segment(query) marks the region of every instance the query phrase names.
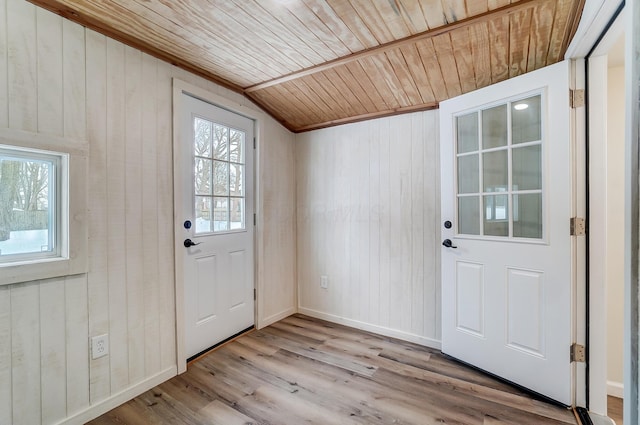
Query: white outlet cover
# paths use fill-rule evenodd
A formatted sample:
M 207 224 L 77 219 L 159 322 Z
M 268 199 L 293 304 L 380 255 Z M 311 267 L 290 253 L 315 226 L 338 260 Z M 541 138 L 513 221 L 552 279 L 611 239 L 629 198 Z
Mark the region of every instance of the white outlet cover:
M 328 277 L 324 275 L 322 276 L 321 277 L 321 283 L 320 281 L 321 288 L 327 289 L 328 287 Z
M 92 359 L 94 360 L 102 357 L 108 355 L 109 351 L 109 343 L 108 334 L 102 334 L 104 335 L 95 336 L 91 338 L 91 351 Z

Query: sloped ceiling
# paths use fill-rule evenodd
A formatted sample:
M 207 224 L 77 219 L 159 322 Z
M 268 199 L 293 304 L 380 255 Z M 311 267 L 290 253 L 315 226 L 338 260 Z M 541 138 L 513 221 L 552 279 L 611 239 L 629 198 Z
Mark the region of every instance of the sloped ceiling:
M 246 95 L 291 130 L 297 132 L 370 118 L 437 107 L 440 101 L 561 61 L 578 22 L 585 0 L 29 0 L 34 3 Z

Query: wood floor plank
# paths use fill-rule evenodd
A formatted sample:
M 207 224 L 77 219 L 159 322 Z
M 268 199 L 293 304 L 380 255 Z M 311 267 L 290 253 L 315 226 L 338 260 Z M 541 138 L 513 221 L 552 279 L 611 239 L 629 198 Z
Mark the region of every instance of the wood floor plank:
M 417 425 L 446 424 L 471 425 L 549 425 L 575 424 L 575 418 L 569 410 L 540 401 L 519 390 L 448 358 L 436 350 L 300 315 L 294 315 L 264 329 L 252 332 L 203 356 L 189 365 L 187 372 L 162 384 L 92 421 L 91 425 L 132 424 L 174 424 L 201 425 L 279 424 L 288 425 L 311 424 L 382 425 L 391 424 Z

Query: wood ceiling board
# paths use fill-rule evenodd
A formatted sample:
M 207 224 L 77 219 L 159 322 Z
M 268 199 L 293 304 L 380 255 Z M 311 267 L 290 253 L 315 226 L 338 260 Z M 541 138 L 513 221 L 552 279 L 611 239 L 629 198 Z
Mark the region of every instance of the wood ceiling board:
M 366 114 L 361 116 L 344 118 L 334 120 L 325 122 L 317 123 L 307 126 L 298 128 L 292 131 L 297 133 L 319 129 L 368 120 L 376 118 L 380 118 L 399 115 L 413 112 L 417 112 L 439 108 L 437 103 L 436 103 L 431 105 L 418 105 L 407 107 L 402 107 L 380 113 Z
M 308 77 L 314 80 L 319 86 L 323 88 L 330 99 L 339 105 L 341 112 L 336 110 L 339 116 L 353 116 L 367 113 L 366 109 L 363 107 L 351 92 L 348 87 L 343 84 L 339 87 L 340 78 L 333 69 Z M 351 98 L 347 95 L 351 93 Z
M 379 68 L 377 63 L 373 61 L 371 57 L 366 57 L 361 60 L 357 61 L 357 63 L 366 77 L 363 80 L 370 83 L 372 92 L 377 94 L 383 102 L 383 106 L 379 109 L 380 112 L 401 107 L 393 92 L 386 82 L 383 72 Z
M 337 14 L 335 10 L 331 7 L 327 1 L 319 0 L 303 0 L 307 6 L 327 27 L 350 51 L 351 53 L 362 50 L 363 50 L 369 46 L 363 44 L 357 36 Z
M 437 36 L 432 39 L 435 53 L 440 66 L 449 97 L 454 97 L 462 94 L 462 88 L 460 82 L 456 60 L 454 56 L 453 49 L 451 42 L 451 37 L 449 33 Z
M 390 0 L 388 1 L 377 1 L 371 2 L 381 17 L 383 17 L 385 24 L 395 40 L 402 39 L 414 34 L 410 29 L 402 15 L 402 11 L 399 6 L 401 6 L 394 0 Z
M 425 0 L 422 4 L 422 8 L 424 12 L 424 15 L 430 30 L 446 25 L 447 23 L 444 10 L 443 5 L 441 0 Z
M 556 0 L 545 0 L 536 8 L 536 12 L 533 17 L 531 27 L 532 35 L 529 36 L 535 40 L 535 46 L 533 69 L 539 69 L 547 65 L 547 56 L 549 45 L 549 40 L 553 27 L 553 23 L 555 11 L 555 6 Z
M 303 78 L 288 82 L 288 89 L 302 102 L 307 105 L 308 108 L 321 118 L 320 122 L 329 121 L 334 119 L 333 112 L 329 110 L 329 106 L 325 104 L 322 100 L 306 83 Z
M 516 13 L 526 8 L 534 7 L 542 0 L 520 0 L 519 2 L 487 13 L 487 14 L 475 16 L 455 22 L 444 27 L 435 28 L 423 33 L 418 34 L 399 40 L 391 42 L 346 56 L 331 60 L 319 65 L 289 74 L 283 76 L 272 80 L 263 82 L 244 89 L 248 92 L 309 75 L 336 66 L 371 56 L 377 55 L 393 49 L 425 39 L 437 37 L 439 35 L 446 34 L 459 28 L 487 20 L 496 20 L 496 17 L 504 17 L 508 20 L 508 16 L 513 13 Z
M 244 81 L 250 81 L 256 78 L 256 72 L 246 72 L 252 63 L 242 65 L 245 61 L 249 61 L 254 58 L 245 58 L 232 62 L 226 61 L 218 55 L 210 55 L 212 47 L 206 34 L 202 37 L 191 30 L 193 25 L 185 25 L 165 17 L 176 13 L 169 7 L 162 9 L 162 3 L 150 3 L 159 6 L 160 11 L 150 9 L 133 1 L 113 0 L 95 0 L 91 2 L 76 2 L 85 12 L 97 17 L 101 16 L 109 21 L 108 24 L 118 31 L 128 31 L 138 39 L 157 48 L 166 47 L 167 52 L 174 56 L 183 56 L 193 63 L 204 69 L 211 69 L 216 73 L 238 85 L 245 86 L 244 82 L 239 81 L 239 76 Z M 263 75 L 277 75 L 283 71 L 280 69 L 272 69 L 269 74 L 270 65 L 261 64 L 256 70 Z M 135 25 L 131 25 L 131 19 L 134 19 Z M 193 16 L 198 19 L 198 14 Z
M 426 20 L 421 6 L 421 2 L 417 0 L 398 0 L 396 1 L 407 26 L 411 34 L 415 34 L 427 31 L 429 27 Z
M 420 54 L 417 49 L 416 44 L 400 47 L 403 56 L 408 65 L 408 68 L 411 73 L 412 77 L 416 84 L 422 100 L 422 103 L 435 103 L 435 96 L 431 87 L 431 85 L 422 61 Z
M 289 102 L 288 109 L 289 107 L 288 114 L 294 115 L 307 125 L 314 122 L 320 122 L 325 121 L 326 117 L 317 113 L 314 109 L 309 107 L 307 98 L 291 83 L 286 83 L 284 84 L 272 87 L 277 91 L 282 94 L 283 98 Z
M 263 26 L 278 35 L 295 50 L 313 64 L 319 64 L 326 61 L 302 39 L 281 22 L 269 13 L 254 1 L 240 0 L 231 0 L 236 8 L 241 9 L 248 15 L 261 22 Z
M 292 101 L 291 96 L 283 96 L 280 92 L 280 87 L 276 86 L 251 94 L 251 99 L 264 109 L 269 111 L 274 116 L 279 117 L 279 121 L 286 127 L 290 129 L 296 128 L 302 125 L 306 125 L 310 122 L 314 122 L 317 118 L 310 118 L 301 113 L 307 109 L 296 109 L 298 114 L 291 114 Z
M 298 38 L 302 40 L 325 61 L 335 60 L 338 57 L 325 42 L 317 37 L 314 33 L 310 32 L 306 24 L 298 19 L 289 9 L 282 7 L 282 3 L 275 0 L 259 0 L 259 4 L 263 10 L 277 20 Z
M 334 68 L 319 74 L 330 82 L 351 107 L 350 110 L 352 115 L 361 115 L 367 113 L 375 112 L 375 109 L 368 108 L 365 104 L 360 101 L 360 97 L 356 95 L 354 88 L 360 88 L 356 81 L 351 77 L 348 83 L 343 80 L 340 74 L 337 72 L 339 68 Z M 370 99 L 366 99 L 370 103 Z
M 443 9 L 445 17 L 447 23 L 452 23 L 467 18 L 467 13 L 465 5 L 465 0 L 443 0 Z
M 388 88 L 391 94 L 396 100 L 399 107 L 406 107 L 413 104 L 404 90 L 400 81 L 393 69 L 385 53 L 367 58 L 375 68 L 377 77 L 373 77 L 373 73 L 369 72 L 370 77 L 376 87 L 380 88 L 386 85 Z
M 361 63 L 357 61 L 345 64 L 344 67 L 346 67 L 369 98 L 375 106 L 377 111 L 383 111 L 391 108 L 386 102 L 365 71 Z
M 474 65 L 473 64 L 473 57 L 471 47 L 471 41 L 469 27 L 464 27 L 450 33 L 451 41 L 453 49 L 453 54 L 455 59 L 462 92 L 466 93 L 477 89 Z
M 364 23 L 361 18 L 348 0 L 327 0 L 328 5 L 329 5 L 341 21 L 348 27 L 351 32 L 360 42 L 365 48 L 370 48 L 379 45 L 379 43 Z
M 352 53 L 322 20 L 304 3 L 300 1 L 289 1 L 283 2 L 278 0 L 270 2 L 266 4 L 271 4 L 273 9 L 284 6 L 301 22 L 303 22 L 309 33 L 313 34 L 327 46 L 332 52 L 335 57 L 340 57 Z
M 344 65 L 332 69 L 327 72 L 336 72 L 344 84 L 348 86 L 353 95 L 357 98 L 359 103 L 366 109 L 367 113 L 373 113 L 379 110 L 368 94 L 364 90 L 359 80 L 354 77 L 354 76 L 346 65 Z
M 147 43 L 143 42 L 131 34 L 121 31 L 115 29 L 109 25 L 105 24 L 101 18 L 96 18 L 77 9 L 72 8 L 61 1 L 57 0 L 27 0 L 34 4 L 79 24 L 90 28 L 100 33 L 118 41 L 137 48 L 151 55 L 195 74 L 218 84 L 226 88 L 242 94 L 243 90 L 241 86 L 196 65 L 188 60 L 178 57 Z
M 441 68 L 434 49 L 432 39 L 427 39 L 416 43 L 419 52 L 432 89 L 434 93 L 435 98 L 438 103 L 449 98 Z
M 506 80 L 509 76 L 509 54 L 510 50 L 509 29 L 510 21 L 509 16 L 503 16 L 498 18 L 492 19 L 488 22 L 490 46 L 491 80 L 492 84 Z
M 242 10 L 234 9 L 229 13 L 224 9 L 203 1 L 193 2 L 186 0 L 157 0 L 147 3 L 159 13 L 170 17 L 184 27 L 211 40 L 208 47 L 214 51 L 213 55 L 221 58 L 228 62 L 249 63 L 249 67 L 244 67 L 246 71 L 259 70 L 274 72 L 279 74 L 291 72 L 301 68 L 292 58 L 288 57 L 286 53 L 274 48 L 261 37 L 255 37 L 254 31 L 258 31 L 256 35 L 260 35 L 260 25 L 243 24 L 241 17 L 236 19 L 236 15 L 241 14 Z
M 396 39 L 386 24 L 385 20 L 379 13 L 377 9 L 373 7 L 370 0 L 350 0 L 350 2 L 358 15 L 359 15 L 363 22 L 374 37 L 379 45 L 389 43 L 396 40 Z
M 576 0 L 566 0 L 557 4 L 554 24 L 554 28 L 551 35 L 550 42 L 549 51 L 547 59 L 547 64 L 551 64 L 562 60 L 565 52 L 570 40 L 571 35 L 575 32 L 576 28 L 574 28 L 575 22 L 574 12 Z
M 525 10 L 520 13 L 514 14 L 510 16 L 510 35 L 509 76 L 511 78 L 525 73 L 527 69 L 527 63 L 529 56 L 529 41 L 532 18 L 533 14 L 531 10 Z
M 293 69 L 300 69 L 318 64 L 319 57 L 315 63 L 305 56 L 310 53 L 308 47 L 302 52 L 290 45 L 287 40 L 268 26 L 264 25 L 263 21 L 258 19 L 253 15 L 246 12 L 241 8 L 232 3 L 226 2 L 217 2 L 215 7 L 236 23 L 230 27 L 234 30 L 230 34 L 231 38 L 237 37 L 238 28 L 244 36 L 249 38 L 249 44 L 257 50 L 261 56 L 267 57 L 273 61 L 279 56 L 279 63 L 288 63 L 289 72 Z M 227 29 L 229 27 L 229 21 L 223 19 Z M 265 45 L 269 46 L 269 50 L 263 50 Z M 218 13 L 212 13 L 212 15 L 218 17 Z M 285 30 L 284 35 L 290 34 Z M 248 4 L 254 4 L 251 2 L 244 2 Z M 272 53 L 277 51 L 277 56 Z
M 403 91 L 409 99 L 409 105 L 414 105 L 423 103 L 423 100 L 418 88 L 417 84 L 413 77 L 403 54 L 400 49 L 386 51 L 386 56 L 392 68 L 392 72 L 396 76 L 400 83 Z
M 484 13 L 489 10 L 489 5 L 487 0 L 466 0 L 466 8 L 468 15 L 472 16 Z
M 486 21 L 469 27 L 472 53 L 473 60 L 474 72 L 476 79 L 476 84 L 478 88 L 485 87 L 491 84 L 491 71 L 490 56 L 489 35 L 489 31 Z

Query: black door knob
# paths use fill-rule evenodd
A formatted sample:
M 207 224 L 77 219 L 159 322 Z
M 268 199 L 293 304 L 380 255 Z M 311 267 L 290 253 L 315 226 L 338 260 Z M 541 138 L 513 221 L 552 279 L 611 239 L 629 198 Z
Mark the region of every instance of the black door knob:
M 453 245 L 452 241 L 449 239 L 445 239 L 442 243 L 442 245 L 448 248 L 457 248 L 457 246 Z
M 194 242 L 190 239 L 185 239 L 183 243 L 184 247 L 188 248 L 192 246 L 198 245 L 201 243 L 196 243 Z

